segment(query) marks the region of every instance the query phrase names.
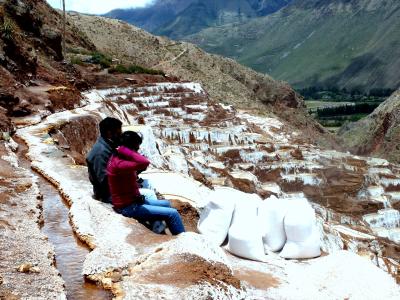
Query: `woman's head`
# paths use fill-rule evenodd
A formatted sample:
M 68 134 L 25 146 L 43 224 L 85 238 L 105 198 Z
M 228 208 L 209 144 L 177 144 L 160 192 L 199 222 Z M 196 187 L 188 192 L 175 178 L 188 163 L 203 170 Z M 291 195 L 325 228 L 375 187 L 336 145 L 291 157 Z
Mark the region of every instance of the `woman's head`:
M 121 141 L 121 145 L 126 147 L 132 150 L 137 151 L 138 151 L 142 142 L 142 137 L 137 133 L 133 131 L 127 131 L 123 133 L 122 132 Z

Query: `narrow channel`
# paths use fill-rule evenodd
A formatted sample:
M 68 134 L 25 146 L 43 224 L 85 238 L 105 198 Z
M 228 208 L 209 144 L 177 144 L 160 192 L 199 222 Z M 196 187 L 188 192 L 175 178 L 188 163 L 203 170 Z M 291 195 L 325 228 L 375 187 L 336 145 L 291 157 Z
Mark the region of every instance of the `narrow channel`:
M 68 212 L 69 212 L 68 205 L 53 185 L 38 174 L 36 174 L 38 178 L 38 184 L 43 197 L 43 215 L 44 223 L 41 231 L 48 237 L 49 242 L 54 245 L 56 257 L 56 266 L 65 282 L 65 286 L 68 300 L 105 300 L 112 299 L 111 293 L 93 283 L 86 281 L 81 273 L 84 260 L 89 251 L 88 247 L 77 239 L 72 229 L 69 219 Z M 27 150 L 26 145 L 19 139 L 19 149 L 18 153 L 20 165 L 29 170 L 30 168 L 30 162 L 24 157 Z

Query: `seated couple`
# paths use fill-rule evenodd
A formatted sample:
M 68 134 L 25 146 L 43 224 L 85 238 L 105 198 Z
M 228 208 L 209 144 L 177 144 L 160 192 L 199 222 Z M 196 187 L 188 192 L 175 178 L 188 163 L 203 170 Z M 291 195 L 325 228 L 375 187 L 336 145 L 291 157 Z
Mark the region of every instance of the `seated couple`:
M 138 174 L 147 169 L 150 163 L 149 159 L 138 153 L 142 140 L 141 136 L 135 132 L 129 131 L 122 133 L 122 122 L 113 118 L 107 118 L 100 122 L 100 136 L 87 157 L 87 162 L 89 174 L 89 178 L 93 186 L 94 198 L 105 202 L 112 203 L 115 211 L 127 217 L 133 218 L 144 224 L 153 228 L 162 221 L 164 220 L 173 236 L 179 234 L 185 231 L 181 218 L 176 209 L 172 208 L 169 201 L 165 200 L 158 200 L 153 190 L 149 189 L 150 186 L 148 181 L 142 181 L 142 189 L 139 184 L 138 179 Z

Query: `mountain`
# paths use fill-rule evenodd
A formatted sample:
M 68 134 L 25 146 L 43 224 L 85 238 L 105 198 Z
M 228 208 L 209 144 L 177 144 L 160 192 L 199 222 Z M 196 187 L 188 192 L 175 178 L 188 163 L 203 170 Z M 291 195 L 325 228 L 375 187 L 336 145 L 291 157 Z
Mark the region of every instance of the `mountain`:
M 396 163 L 400 163 L 400 90 L 399 90 L 377 108 L 372 114 L 356 123 L 351 123 L 344 127 L 338 132 L 343 141 L 354 153 L 364 155 L 372 155 L 382 157 Z
M 196 44 L 206 51 L 233 58 L 243 64 L 263 73 L 267 73 L 278 79 L 287 81 L 296 88 L 315 86 L 326 88 L 336 87 L 367 92 L 371 89 L 382 89 L 387 88 L 395 90 L 400 86 L 400 43 L 400 0 L 294 0 L 290 1 L 228 1 L 224 8 L 215 10 L 205 1 L 189 1 L 165 22 L 160 22 L 151 27 L 154 18 L 149 18 L 145 24 L 131 20 L 127 16 L 137 16 L 138 10 L 125 11 L 124 16 L 114 14 L 111 16 L 124 19 L 157 34 L 166 35 L 173 38 L 186 40 Z M 144 10 L 148 13 L 153 9 L 152 17 L 161 12 L 157 7 L 165 1 L 159 1 L 153 6 L 149 6 Z M 215 8 L 224 1 L 216 1 Z M 243 13 L 239 19 L 239 7 Z
M 229 25 L 209 28 L 186 39 L 196 43 L 206 50 L 234 58 L 260 72 L 267 72 L 278 79 L 285 80 L 297 88 L 313 86 L 346 88 L 367 91 L 373 88 L 384 88 L 397 89 L 400 84 L 400 75 L 397 71 L 400 67 L 400 2 L 396 0 L 381 1 L 373 0 L 295 0 L 291 4 L 272 15 L 251 20 L 244 24 Z
M 144 8 L 128 9 L 121 9 L 113 10 L 104 16 L 112 18 L 121 19 L 144 29 L 158 35 L 164 35 L 176 39 L 181 39 L 188 35 L 196 33 L 205 28 L 238 22 L 240 23 L 258 16 L 264 16 L 275 12 L 293 0 L 235 0 L 231 1 L 217 0 L 190 0 L 186 1 L 178 0 L 159 0 L 154 3 Z
M 119 19 L 135 25 L 148 31 L 153 32 L 163 25 L 163 24 L 171 22 L 176 16 L 184 10 L 192 3 L 196 2 L 196 0 L 165 0 L 163 1 L 157 1 L 146 7 L 141 8 L 123 9 L 116 9 L 109 12 L 105 16 L 112 18 Z

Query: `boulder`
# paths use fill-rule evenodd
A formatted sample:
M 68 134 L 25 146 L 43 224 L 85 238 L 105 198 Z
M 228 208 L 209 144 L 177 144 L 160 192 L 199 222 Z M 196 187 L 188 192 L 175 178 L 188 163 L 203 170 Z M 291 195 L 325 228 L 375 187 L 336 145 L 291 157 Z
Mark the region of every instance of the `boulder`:
M 9 133 L 14 131 L 14 127 L 9 118 L 6 114 L 4 110 L 0 106 L 0 133 L 7 133 L 8 137 L 9 135 Z M 0 134 L 0 141 L 3 137 L 3 134 Z
M 62 46 L 62 37 L 60 33 L 55 31 L 46 25 L 41 28 L 41 35 L 43 39 L 46 44 L 46 46 L 52 50 L 54 57 L 57 60 L 61 60 L 63 59 Z
M 18 97 L 14 97 L 11 93 L 7 92 L 6 90 L 0 89 L 0 107 L 3 107 L 6 111 L 7 114 L 11 114 L 15 106 L 16 107 L 18 105 L 19 101 L 20 101 Z

